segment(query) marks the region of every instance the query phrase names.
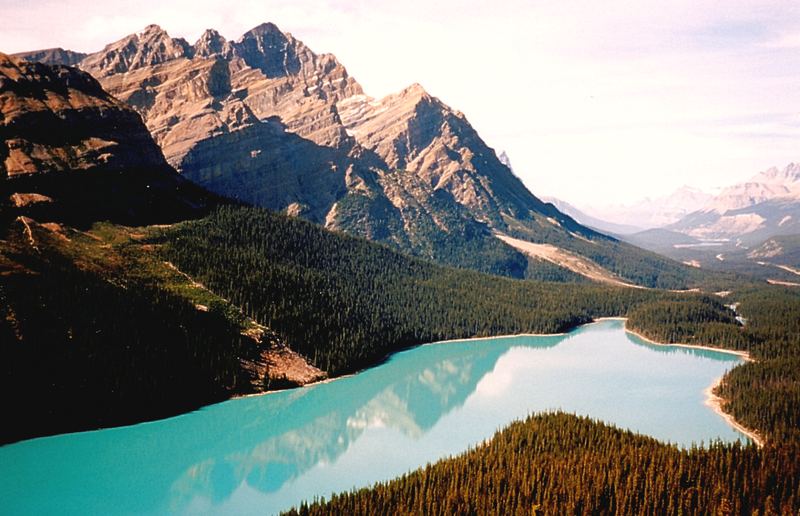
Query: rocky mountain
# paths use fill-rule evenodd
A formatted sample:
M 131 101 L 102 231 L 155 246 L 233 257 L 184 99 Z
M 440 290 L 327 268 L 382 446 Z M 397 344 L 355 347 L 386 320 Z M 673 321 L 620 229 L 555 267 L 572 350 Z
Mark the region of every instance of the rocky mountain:
M 704 206 L 669 226 L 625 236 L 625 240 L 633 244 L 683 262 L 704 268 L 741 272 L 765 278 L 771 281 L 796 282 L 795 275 L 789 267 L 797 265 L 797 238 L 800 233 L 800 166 L 793 163 L 781 169 L 774 167 L 760 173 L 747 181 L 725 188 Z
M 249 31 L 234 42 L 209 29 L 193 44 L 171 36 L 154 24 L 83 58 L 77 65 L 97 78 L 106 90 L 138 111 L 169 162 L 186 178 L 217 193 L 249 203 L 278 210 L 442 262 L 520 277 L 543 268 L 495 237 L 500 234 L 557 245 L 585 255 L 624 276 L 625 263 L 645 264 L 646 273 L 628 271 L 628 279 L 655 283 L 665 264 L 584 226 L 532 194 L 479 136 L 464 116 L 416 84 L 380 100 L 369 97 L 333 55 L 313 53 L 305 44 L 268 22 Z M 23 53 L 19 56 L 31 59 L 39 53 Z
M 782 169 L 773 167 L 756 175 L 748 181 L 736 184 L 726 188 L 702 208 L 688 215 L 668 228 L 702 240 L 730 241 L 747 247 L 776 235 L 800 234 L 800 165 L 791 163 Z
M 71 67 L 27 62 L 0 53 L 0 176 L 2 180 L 2 210 L 4 218 L 25 215 L 49 218 L 89 219 L 108 218 L 152 220 L 161 215 L 187 216 L 206 197 L 171 169 L 137 113 L 107 93 L 91 75 Z
M 800 201 L 800 164 L 791 163 L 782 169 L 774 167 L 761 172 L 746 182 L 736 184 L 726 188 L 708 204 L 704 207 L 704 211 L 712 210 L 720 214 L 756 205 L 763 202 L 777 199 L 796 200 Z
M 514 172 L 513 166 L 512 166 L 510 158 L 507 153 L 503 150 L 498 154 L 498 158 L 501 163 L 506 166 L 513 172 Z
M 636 233 L 642 231 L 641 227 L 611 222 L 592 216 L 569 203 L 558 198 L 545 196 L 541 199 L 552 204 L 560 211 L 568 215 L 581 224 L 609 234 L 618 235 L 624 235 Z
M 52 48 L 28 53 L 23 56 L 16 56 L 28 61 L 37 62 L 50 65 L 65 65 L 72 66 L 77 64 L 85 58 L 88 54 L 62 49 L 64 48 Z
M 778 236 L 770 238 L 747 252 L 747 258 L 760 262 L 767 262 L 780 267 L 800 277 L 800 233 L 794 235 Z M 800 282 L 800 278 L 796 279 Z
M 700 209 L 713 199 L 712 194 L 684 185 L 667 195 L 654 198 L 646 198 L 633 204 L 585 208 L 584 211 L 590 213 L 594 218 L 616 224 L 644 229 L 649 229 L 663 227 L 676 222 L 688 214 Z

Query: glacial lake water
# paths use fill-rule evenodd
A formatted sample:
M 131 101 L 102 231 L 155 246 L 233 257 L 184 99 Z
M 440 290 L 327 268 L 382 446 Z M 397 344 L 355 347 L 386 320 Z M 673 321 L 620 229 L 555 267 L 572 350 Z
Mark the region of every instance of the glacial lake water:
M 650 345 L 623 330 L 623 321 L 611 320 L 586 325 L 564 336 L 510 337 L 429 344 L 393 355 L 386 363 L 356 375 L 304 388 L 228 401 L 174 418 L 125 427 L 36 439 L 0 447 L 0 514 L 268 514 L 287 509 L 303 500 L 389 479 L 445 456 L 459 453 L 493 435 L 496 430 L 533 412 L 557 409 L 593 417 L 684 446 L 719 439 L 748 441 L 705 405 L 705 389 L 742 359 L 734 355 L 704 350 Z

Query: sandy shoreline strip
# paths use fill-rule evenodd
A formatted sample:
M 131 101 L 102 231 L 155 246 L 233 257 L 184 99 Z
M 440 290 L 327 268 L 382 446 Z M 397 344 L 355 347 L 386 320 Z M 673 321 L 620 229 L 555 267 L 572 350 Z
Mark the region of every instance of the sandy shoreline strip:
M 764 446 L 764 440 L 753 430 L 745 427 L 735 420 L 733 416 L 722 409 L 722 405 L 724 399 L 716 395 L 714 391 L 722 384 L 722 377 L 719 377 L 712 385 L 705 389 L 704 393 L 706 396 L 705 404 L 726 421 L 731 426 L 752 440 L 759 448 Z

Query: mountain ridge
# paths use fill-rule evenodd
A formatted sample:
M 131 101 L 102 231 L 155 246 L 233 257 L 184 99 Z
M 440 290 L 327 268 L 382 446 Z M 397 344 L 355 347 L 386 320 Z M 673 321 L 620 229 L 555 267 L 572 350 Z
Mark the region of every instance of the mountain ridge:
M 734 184 L 725 188 L 701 209 L 689 214 L 666 228 L 700 239 L 740 242 L 748 246 L 776 235 L 800 234 L 800 164 L 790 163 L 783 168 L 773 167 L 758 173 L 747 181 Z
M 167 159 L 183 176 L 212 191 L 252 204 L 300 216 L 332 229 L 344 231 L 445 263 L 521 277 L 546 265 L 529 259 L 494 236 L 495 231 L 541 243 L 551 243 L 580 254 L 588 252 L 624 277 L 627 261 L 648 271 L 631 273 L 627 279 L 657 284 L 660 269 L 675 267 L 582 225 L 532 194 L 481 138 L 463 115 L 415 84 L 382 99 L 371 99 L 332 54 L 316 54 L 300 41 L 267 22 L 230 42 L 210 28 L 192 45 L 154 25 L 107 45 L 102 51 L 88 55 L 77 65 L 95 75 L 109 92 L 138 110 Z

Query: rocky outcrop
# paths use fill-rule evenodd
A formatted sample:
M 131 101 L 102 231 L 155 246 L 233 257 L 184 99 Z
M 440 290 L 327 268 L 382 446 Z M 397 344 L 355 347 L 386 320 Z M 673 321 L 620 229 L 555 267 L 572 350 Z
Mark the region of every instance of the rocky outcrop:
M 89 169 L 100 166 L 109 169 L 156 166 L 163 166 L 163 159 L 159 149 L 143 126 L 140 118 L 135 112 L 106 93 L 97 81 L 88 74 L 72 68 L 20 61 L 0 54 L 0 107 L 2 114 L 0 129 L 4 146 L 0 150 L 3 176 L 9 178 L 30 174 Z
M 36 213 L 54 217 L 59 213 L 73 217 L 147 214 L 151 209 L 153 215 L 174 210 L 191 209 L 189 198 L 182 198 L 177 192 L 189 193 L 196 190 L 179 177 L 167 164 L 137 113 L 105 92 L 99 83 L 88 74 L 71 67 L 27 62 L 0 53 L 0 177 L 2 181 L 4 204 L 17 214 L 38 206 Z M 193 200 L 202 203 L 202 195 Z
M 49 65 L 61 65 L 74 66 L 84 59 L 89 54 L 72 51 L 61 48 L 51 48 L 32 52 L 25 52 L 18 54 L 13 54 L 12 57 L 22 60 L 34 62 L 38 62 Z
M 99 52 L 90 54 L 80 62 L 80 67 L 99 79 L 115 74 L 124 73 L 138 69 L 159 64 L 182 57 L 190 57 L 192 48 L 185 40 L 172 38 L 162 29 L 156 25 L 149 25 L 143 31 L 128 36 L 114 43 L 108 45 Z
M 182 39 L 171 37 L 156 24 L 107 46 L 103 51 L 89 55 L 80 63 L 81 67 L 99 79 L 107 91 L 132 106 L 141 114 L 169 161 L 180 171 L 184 169 L 182 161 L 193 143 L 214 135 L 237 130 L 276 115 L 291 131 L 322 145 L 336 146 L 348 140 L 333 106 L 335 101 L 362 91 L 332 55 L 316 55 L 301 42 L 270 24 L 262 24 L 248 32 L 235 42 L 226 41 L 215 30 L 207 30 L 193 46 Z

